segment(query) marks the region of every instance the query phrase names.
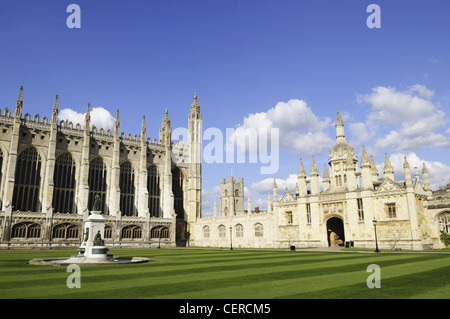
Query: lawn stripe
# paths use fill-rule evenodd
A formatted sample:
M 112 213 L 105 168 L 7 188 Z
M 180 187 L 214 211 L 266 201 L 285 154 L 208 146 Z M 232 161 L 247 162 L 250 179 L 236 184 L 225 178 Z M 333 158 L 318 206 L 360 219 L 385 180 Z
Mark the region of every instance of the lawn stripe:
M 382 294 L 376 297 L 387 298 L 386 294 L 383 291 L 383 286 L 388 280 L 382 275 L 382 289 L 367 289 L 366 281 L 369 274 L 365 272 L 365 267 L 361 270 L 331 272 L 320 275 L 309 274 L 308 276 L 300 276 L 282 279 L 281 278 L 268 282 L 260 280 L 240 285 L 235 285 L 229 284 L 225 287 L 192 291 L 186 291 L 175 294 L 162 295 L 158 298 L 168 299 L 170 298 L 177 299 L 206 299 L 210 298 L 229 299 L 235 299 L 239 296 L 247 296 L 243 298 L 266 299 L 272 299 L 277 298 L 286 299 L 290 298 L 295 299 L 331 298 L 335 299 L 348 298 L 375 298 L 372 293 L 377 290 Z M 441 277 L 448 274 L 449 269 L 448 266 L 441 267 L 447 263 L 441 259 L 437 264 L 431 264 L 427 262 L 420 262 L 414 266 L 428 268 L 431 277 L 434 273 Z M 397 280 L 396 284 L 401 285 L 404 276 L 399 276 Z M 345 294 L 350 288 L 355 292 L 350 296 Z M 414 276 L 418 273 L 414 272 L 410 276 Z M 391 267 L 403 267 L 401 265 Z M 410 285 L 407 289 L 411 289 Z
M 84 272 L 82 267 L 82 274 L 84 279 L 88 279 L 91 282 L 100 282 L 106 280 L 120 280 L 118 279 L 129 280 L 135 278 L 140 278 L 145 275 L 156 277 L 179 275 L 181 268 L 185 276 L 196 274 L 224 271 L 243 271 L 244 269 L 273 268 L 276 266 L 299 266 L 303 266 L 309 263 L 316 263 L 326 259 L 328 265 L 331 261 L 333 264 L 339 261 L 344 261 L 345 263 L 351 259 L 359 259 L 367 255 L 361 255 L 355 254 L 352 256 L 344 256 L 340 255 L 330 256 L 325 255 L 309 258 L 301 258 L 291 255 L 289 260 L 280 260 L 272 258 L 266 258 L 256 263 L 250 263 L 240 260 L 236 260 L 225 265 L 217 266 L 209 266 L 203 262 L 188 268 L 178 264 L 175 269 L 171 269 L 154 267 L 150 264 L 133 265 L 127 267 L 134 267 L 132 273 L 124 274 L 122 270 L 126 268 L 113 269 L 111 265 L 98 269 L 94 266 L 88 267 L 88 272 Z M 55 279 L 55 272 L 47 273 L 48 269 L 39 271 L 39 280 L 33 280 L 36 276 L 36 272 L 29 274 L 23 274 L 19 277 L 15 276 L 1 277 L 0 282 L 3 289 L 14 287 L 23 287 L 32 284 L 38 284 L 42 285 L 49 284 Z M 64 278 L 68 276 L 63 267 L 56 276 L 58 278 Z M 406 255 L 401 259 L 414 260 L 418 258 L 423 258 L 423 256 L 410 257 Z M 105 275 L 100 273 L 107 271 Z M 33 266 L 38 268 L 42 266 Z
M 388 267 L 396 265 L 402 269 L 404 265 L 410 265 L 418 262 L 434 264 L 448 263 L 449 258 L 443 255 L 389 254 L 328 253 L 253 251 L 183 251 L 134 249 L 136 250 L 120 250 L 122 256 L 151 256 L 158 261 L 147 264 L 124 266 L 92 267 L 82 267 L 82 289 L 70 289 L 66 287 L 66 280 L 69 275 L 64 267 L 55 267 L 23 265 L 19 257 L 31 256 L 27 254 L 11 254 L 9 265 L 0 276 L 0 298 L 163 298 L 177 298 L 177 296 L 192 296 L 205 295 L 200 298 L 215 298 L 230 295 L 222 298 L 233 298 L 247 294 L 255 295 L 250 288 L 257 289 L 264 287 L 263 294 L 279 296 L 288 293 L 286 290 L 276 293 L 271 289 L 278 286 L 278 282 L 288 281 L 284 284 L 290 286 L 299 280 L 303 282 L 312 276 L 319 278 L 324 275 L 331 274 L 338 277 L 359 269 L 363 268 L 364 283 L 369 274 L 364 271 L 369 263 L 378 263 L 384 271 Z M 18 280 L 18 268 L 24 273 Z M 0 257 L 2 261 L 7 260 L 1 252 Z M 25 269 L 32 270 L 32 274 L 26 274 Z
M 105 296 L 111 296 L 117 298 L 141 298 L 145 297 L 158 298 L 168 292 L 177 293 L 180 291 L 200 291 L 210 287 L 218 287 L 239 286 L 245 284 L 251 284 L 255 282 L 279 281 L 287 278 L 308 277 L 315 274 L 319 275 L 323 273 L 340 272 L 344 266 L 346 273 L 352 269 L 359 269 L 367 267 L 367 264 L 380 259 L 378 255 L 371 258 L 364 257 L 364 262 L 359 264 L 355 264 L 354 260 L 340 261 L 341 267 L 336 267 L 336 261 L 320 262 L 321 267 L 324 263 L 329 267 L 323 268 L 318 268 L 316 264 L 311 264 L 307 267 L 293 270 L 291 266 L 282 266 L 256 270 L 250 269 L 245 272 L 227 271 L 222 271 L 218 273 L 213 273 L 215 279 L 207 279 L 207 273 L 202 273 L 191 276 L 187 276 L 182 274 L 165 277 L 165 276 L 129 279 L 127 275 L 116 277 L 112 275 L 111 281 L 107 285 L 109 289 L 105 290 L 105 285 L 97 286 L 89 282 L 86 283 L 86 278 L 82 276 L 82 287 L 88 286 L 87 292 L 79 291 L 71 291 L 66 287 L 58 287 L 58 295 L 64 291 L 72 298 L 95 298 L 100 295 Z M 36 297 L 32 290 L 28 290 L 32 297 Z M 402 262 L 399 260 L 393 260 L 390 262 L 397 263 Z M 387 256 L 382 259 L 391 258 L 391 256 Z

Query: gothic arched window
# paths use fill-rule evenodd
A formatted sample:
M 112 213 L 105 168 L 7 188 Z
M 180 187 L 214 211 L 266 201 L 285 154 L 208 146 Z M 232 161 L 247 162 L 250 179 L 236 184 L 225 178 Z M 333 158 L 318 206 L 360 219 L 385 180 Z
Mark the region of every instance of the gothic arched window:
M 169 238 L 169 228 L 168 228 L 164 226 L 157 226 L 151 229 L 151 238 L 157 239 L 160 238 Z
M 264 231 L 263 225 L 259 223 L 257 223 L 254 228 L 255 232 L 255 237 L 263 237 Z
M 236 225 L 235 230 L 236 228 L 236 237 L 241 238 L 239 237 L 243 237 L 244 233 L 244 230 L 242 225 L 241 224 L 237 224 L 239 225 Z
M 134 180 L 135 182 L 134 174 L 134 170 L 130 162 L 127 161 L 121 164 L 120 167 L 119 185 L 120 189 L 120 209 L 122 213 L 122 216 L 132 216 L 135 214 L 134 203 L 135 191 Z
M 440 230 L 441 232 L 450 233 L 450 213 L 444 213 L 439 216 L 439 224 Z
M 209 226 L 204 226 L 203 229 L 203 237 L 206 238 L 210 238 L 210 230 Z
M 67 239 L 77 239 L 78 237 L 79 232 L 79 228 L 77 225 L 69 224 L 59 224 L 54 226 L 52 234 L 52 238 Z
M 13 197 L 13 210 L 28 211 L 38 212 L 39 206 L 40 175 L 41 169 L 41 160 L 37 151 L 33 148 L 28 148 L 19 155 L 17 161 L 15 175 L 15 181 Z
M 55 162 L 54 179 L 53 201 L 52 205 L 53 205 L 54 212 L 65 213 L 74 213 L 75 183 L 75 176 L 76 170 L 75 163 L 70 153 L 64 153 L 57 158 Z
M 92 210 L 96 194 L 100 196 L 101 201 L 101 207 L 100 211 L 105 212 L 106 190 L 107 189 L 106 184 L 107 169 L 101 157 L 97 157 L 90 162 L 89 171 L 89 175 L 88 179 L 89 189 L 88 208 L 90 211 Z
M 183 202 L 183 175 L 180 169 L 176 168 L 172 170 L 172 189 L 174 197 L 174 206 L 175 212 L 177 215 L 177 219 L 180 219 L 185 220 Z
M 132 225 L 128 225 L 130 226 L 125 226 L 122 230 L 122 239 L 138 239 L 142 237 L 142 230 L 140 226 Z
M 152 165 L 147 168 L 147 179 L 148 201 L 148 207 L 150 214 L 150 216 L 155 217 L 161 217 L 160 214 L 160 178 L 158 170 L 155 165 Z
M 22 238 L 26 239 L 31 238 L 40 238 L 41 234 L 41 229 L 42 229 L 41 225 L 33 223 L 18 223 L 20 224 L 15 224 L 12 228 L 12 238 Z

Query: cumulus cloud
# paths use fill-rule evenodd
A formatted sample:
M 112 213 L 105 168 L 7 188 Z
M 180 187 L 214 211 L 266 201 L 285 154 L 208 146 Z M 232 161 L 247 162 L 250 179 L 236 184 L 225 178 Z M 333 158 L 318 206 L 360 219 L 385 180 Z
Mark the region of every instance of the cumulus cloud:
M 389 159 L 394 170 L 394 178 L 398 181 L 404 181 L 405 179 L 403 164 L 405 155 L 411 170 L 411 177 L 413 181 L 415 178 L 415 167 L 417 167 L 419 178 L 423 186 L 423 180 L 422 171 L 424 163 L 429 173 L 430 184 L 431 190 L 437 190 L 440 186 L 444 186 L 448 183 L 450 176 L 450 166 L 447 165 L 438 161 L 430 161 L 422 159 L 414 152 L 404 153 L 400 152 L 389 155 Z M 381 163 L 377 163 L 376 165 L 381 177 L 383 175 L 384 161 Z
M 102 107 L 95 107 L 90 110 L 91 128 L 94 126 L 98 129 L 102 128 L 106 130 L 110 129 L 112 131 L 114 127 L 115 119 L 108 110 Z M 84 126 L 85 113 L 80 113 L 69 108 L 65 108 L 60 111 L 57 118 L 61 121 L 63 120 L 67 120 L 75 124 L 78 123 Z
M 395 151 L 409 151 L 422 148 L 450 147 L 450 136 L 447 136 L 438 131 L 447 123 L 446 114 L 435 105 L 431 100 L 435 93 L 424 85 L 416 84 L 403 91 L 399 91 L 395 88 L 381 86 L 374 88 L 370 94 L 358 95 L 357 99 L 359 103 L 367 103 L 370 107 L 370 111 L 365 122 L 350 124 L 350 129 L 354 136 L 356 136 L 355 141 L 361 143 L 365 143 L 375 138 L 374 144 L 376 148 L 383 149 L 390 148 Z M 445 134 L 449 134 L 446 130 Z
M 236 129 L 228 141 L 230 143 L 237 143 L 237 148 L 241 151 L 255 151 L 246 141 L 245 137 L 247 132 L 264 128 L 269 130 L 274 128 L 279 129 L 279 146 L 292 152 L 311 155 L 317 155 L 322 154 L 327 151 L 334 144 L 334 140 L 327 135 L 325 131 L 332 123 L 330 118 L 319 119 L 314 113 L 304 100 L 292 99 L 287 102 L 280 102 L 265 112 L 249 114 Z

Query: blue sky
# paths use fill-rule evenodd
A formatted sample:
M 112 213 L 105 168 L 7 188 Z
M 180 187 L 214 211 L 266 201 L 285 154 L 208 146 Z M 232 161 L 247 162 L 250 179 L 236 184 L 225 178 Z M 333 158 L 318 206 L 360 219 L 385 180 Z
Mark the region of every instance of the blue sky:
M 333 122 L 339 109 L 344 118 L 347 139 L 360 157 L 363 142 L 379 166 L 383 164 L 385 151 L 390 154 L 395 165 L 399 166 L 405 154 L 415 167 L 427 163 L 434 187 L 447 183 L 450 176 L 450 128 L 449 123 L 450 97 L 450 19 L 450 3 L 444 0 L 424 1 L 333 0 L 307 1 L 216 0 L 126 1 L 75 0 L 71 1 L 2 1 L 0 13 L 0 109 L 13 108 L 20 85 L 24 86 L 24 113 L 50 116 L 55 95 L 59 93 L 60 107 L 83 114 L 89 101 L 93 107 L 102 107 L 112 115 L 120 108 L 121 131 L 138 135 L 142 116 L 146 116 L 147 136 L 157 137 L 164 109 L 168 109 L 173 128 L 187 126 L 187 118 L 193 94 L 197 93 L 203 119 L 203 128 L 225 128 L 270 126 L 280 128 L 280 166 L 274 175 L 260 175 L 260 164 L 203 164 L 205 211 L 211 208 L 221 177 L 243 177 L 253 203 L 265 204 L 270 179 L 276 178 L 282 190 L 287 185 L 293 192 L 292 174 L 296 174 L 301 156 L 308 173 L 313 153 L 321 176 L 335 137 Z M 81 29 L 68 29 L 66 7 L 73 2 L 81 7 Z M 373 2 L 381 7 L 381 29 L 368 29 L 366 7 Z M 402 180 L 402 173 L 398 168 L 395 176 Z

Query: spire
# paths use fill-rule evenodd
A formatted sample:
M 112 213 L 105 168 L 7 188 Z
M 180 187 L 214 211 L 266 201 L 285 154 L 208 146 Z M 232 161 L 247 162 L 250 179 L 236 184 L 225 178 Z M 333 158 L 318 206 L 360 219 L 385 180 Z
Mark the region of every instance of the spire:
M 165 114 L 162 120 L 161 125 L 164 126 L 162 125 L 166 125 L 170 126 L 170 120 L 168 116 L 168 111 L 166 107 L 165 112 Z
M 114 129 L 113 135 L 114 133 L 114 138 L 115 142 L 118 142 L 119 140 L 120 128 L 119 113 L 119 109 L 117 109 L 116 114 Z
M 316 164 L 314 157 L 314 154 L 312 157 L 311 169 L 310 170 L 310 175 L 318 175 L 318 172 Z
M 412 186 L 412 182 L 411 175 L 410 166 L 407 160 L 407 158 L 408 157 L 404 156 L 404 164 L 403 164 L 405 179 L 405 185 L 406 187 L 410 187 Z
M 365 165 L 369 165 L 370 166 L 369 158 L 365 148 L 365 146 L 363 143 L 363 147 L 361 161 L 361 166 Z
M 303 165 L 302 158 L 300 158 L 300 162 L 298 174 L 299 177 L 306 177 L 306 173 Z
M 428 174 L 428 171 L 426 167 L 425 162 L 423 162 L 423 165 L 422 174 Z
M 323 180 L 324 180 L 328 179 L 328 181 L 330 177 L 328 171 L 327 164 L 325 163 L 323 178 Z
M 404 159 L 403 169 L 404 167 L 405 169 L 408 168 L 409 169 L 410 168 L 409 164 L 407 160 L 407 156 L 405 154 Z
M 423 175 L 424 185 L 424 190 L 427 191 L 431 191 L 431 189 L 429 177 L 428 171 L 425 165 L 425 162 L 423 162 L 422 177 Z
M 274 178 L 273 189 L 273 200 L 274 202 L 278 202 L 277 190 L 277 186 L 276 181 Z
M 370 157 L 371 170 L 372 178 L 373 182 L 378 182 L 379 178 L 378 170 L 375 163 L 373 156 L 372 154 Z
M 145 119 L 145 115 L 143 115 L 143 118 L 141 128 L 141 136 L 144 136 L 145 137 L 146 130 Z
M 21 86 L 20 89 L 17 101 L 16 100 L 16 105 L 14 115 L 14 117 L 21 118 L 21 113 L 23 102 L 23 86 Z
M 53 109 L 52 114 L 51 122 L 52 124 L 56 124 L 57 123 L 58 109 L 58 95 L 56 95 Z
M 119 129 L 120 125 L 119 118 L 119 110 L 118 108 L 116 112 L 115 125 L 115 129 Z
M 143 117 L 141 129 L 140 140 L 141 147 L 143 147 L 142 149 L 142 153 L 144 153 L 144 148 L 146 141 L 145 142 L 146 137 L 146 133 L 145 118 L 145 114 Z M 146 150 L 145 153 L 146 155 Z
M 87 110 L 85 116 L 85 120 L 84 129 L 85 133 L 89 133 L 90 129 L 90 103 L 89 101 L 87 108 Z
M 384 171 L 386 171 L 390 172 L 392 169 L 392 168 L 388 155 L 387 151 L 385 154 L 385 160 Z
M 200 111 L 200 107 L 197 101 L 197 93 L 194 93 L 193 102 L 191 105 L 190 109 L 192 114 L 195 113 L 199 113 Z
M 340 115 L 340 113 L 338 110 L 337 114 L 337 118 L 335 123 L 336 131 L 336 137 L 337 139 L 341 138 L 345 138 L 344 131 L 344 124 L 342 119 Z
M 393 168 L 390 162 L 387 151 L 385 154 L 385 163 L 383 173 L 384 171 L 384 176 L 385 178 L 388 177 L 393 181 L 394 181 L 394 173 Z

